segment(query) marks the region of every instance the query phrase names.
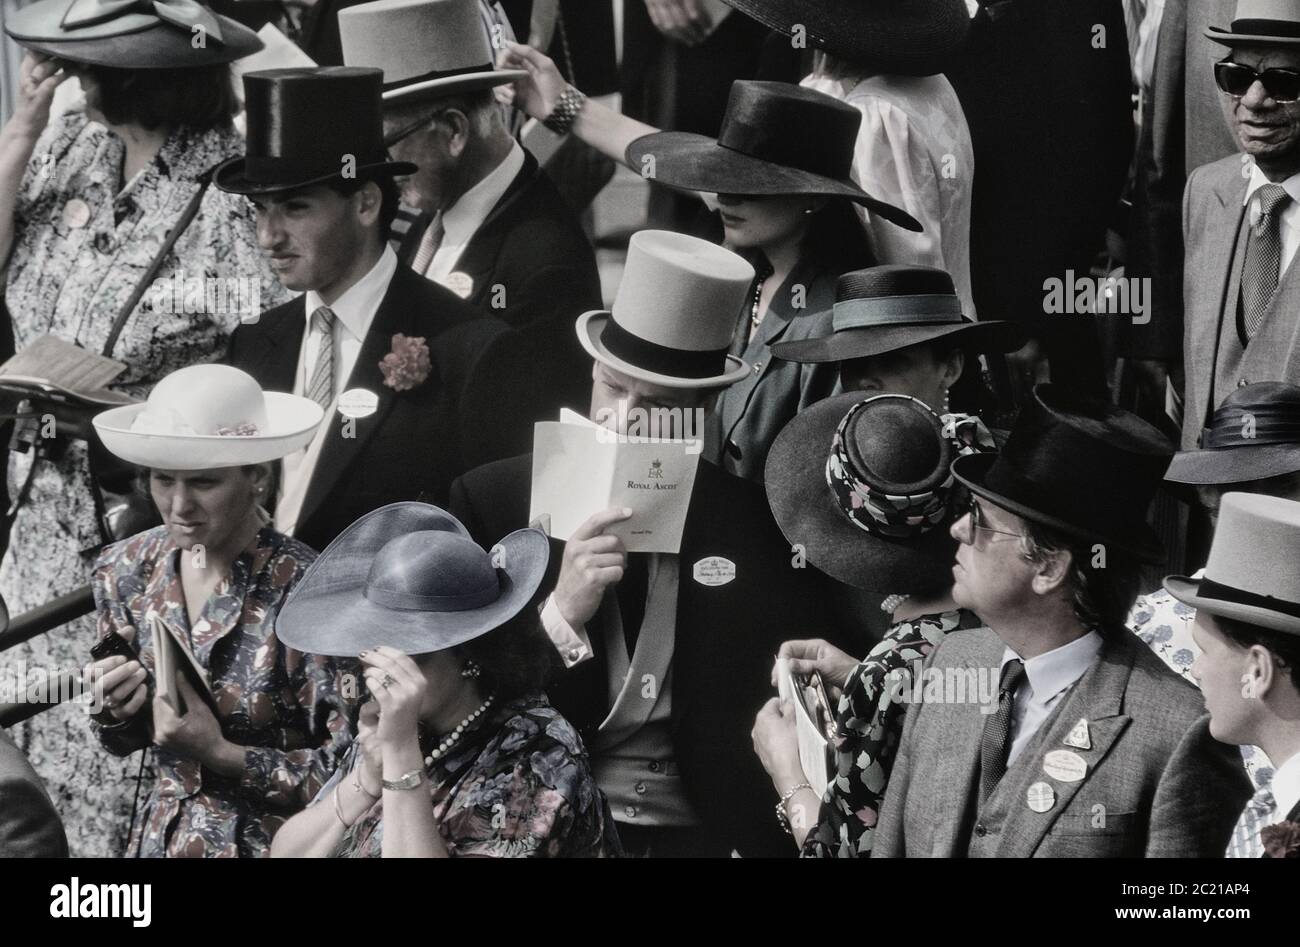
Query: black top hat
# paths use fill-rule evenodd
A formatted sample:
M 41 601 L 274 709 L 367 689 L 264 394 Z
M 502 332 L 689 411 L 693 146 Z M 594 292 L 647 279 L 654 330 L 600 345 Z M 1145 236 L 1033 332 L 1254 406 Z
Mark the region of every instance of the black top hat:
M 1213 414 L 1200 436 L 1198 449 L 1175 454 L 1165 477 L 1167 483 L 1189 485 L 1228 485 L 1300 472 L 1300 387 L 1280 382 L 1261 382 L 1234 389 Z
M 864 398 L 861 392 L 849 392 L 810 406 L 789 422 L 774 441 L 765 468 L 765 485 L 772 512 L 788 541 L 802 546 L 810 563 L 833 578 L 848 585 L 884 593 L 912 593 L 935 590 L 950 584 L 956 542 L 947 531 L 954 515 L 952 463 L 955 457 L 979 449 L 993 449 L 992 438 L 972 416 L 949 416 L 942 419 L 920 401 L 905 395 L 889 394 Z
M 724 0 L 730 5 L 776 31 L 795 36 L 805 30 L 808 42 L 837 57 L 879 73 L 909 75 L 931 75 L 944 71 L 951 57 L 963 44 L 970 29 L 970 14 L 964 0 Z
M 1145 561 L 1160 562 L 1162 553 L 1160 541 L 1146 521 L 1147 512 L 1174 448 L 1156 428 L 1132 414 L 1100 400 L 1070 395 L 1053 385 L 1037 385 L 1032 402 L 1025 407 L 999 456 L 980 455 L 960 458 L 953 464 L 954 475 L 975 493 L 1021 517 L 1061 531 L 1073 537 L 1114 547 Z
M 687 190 L 746 195 L 816 195 L 848 198 L 904 229 L 919 232 L 923 227 L 905 211 L 870 196 L 851 180 L 855 144 L 862 117 L 857 109 L 820 92 L 781 82 L 738 80 L 733 83 L 718 139 L 684 132 L 660 132 L 638 138 L 627 148 L 627 161 L 660 183 Z
M 944 270 L 927 266 L 883 265 L 844 273 L 837 282 L 831 335 L 812 339 L 778 342 L 772 346 L 772 353 L 782 359 L 803 363 L 833 362 L 879 355 L 913 345 L 941 339 L 974 352 L 1010 352 L 1024 345 L 1023 333 L 1015 324 L 1004 321 L 975 322 L 965 318 L 950 275 Z
M 247 120 L 246 154 L 220 165 L 213 180 L 220 189 L 239 194 L 264 194 L 354 177 L 410 174 L 418 168 L 413 163 L 389 161 L 384 147 L 381 105 L 382 71 L 374 68 L 326 67 L 269 70 L 246 73 L 243 77 Z

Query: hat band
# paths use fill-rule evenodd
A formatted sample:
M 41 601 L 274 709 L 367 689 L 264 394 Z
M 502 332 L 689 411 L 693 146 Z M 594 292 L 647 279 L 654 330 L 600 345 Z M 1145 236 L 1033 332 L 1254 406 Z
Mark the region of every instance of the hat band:
M 1261 608 L 1295 617 L 1300 619 L 1300 603 L 1250 592 L 1230 586 L 1224 585 L 1207 578 L 1202 578 L 1199 583 L 1198 596 L 1234 604 Z
M 493 64 L 489 62 L 484 64 L 449 70 L 431 70 L 422 74 L 388 82 L 382 84 L 382 90 L 386 92 L 412 85 L 449 77 L 479 73 L 489 73 L 495 71 Z
M 1216 449 L 1283 444 L 1290 444 L 1300 447 L 1300 419 L 1295 408 L 1279 411 L 1270 406 L 1261 406 L 1257 409 L 1246 409 L 1239 407 L 1221 408 L 1215 412 L 1208 427 L 1204 428 L 1198 440 L 1199 447 L 1203 449 Z
M 451 595 L 424 595 L 366 585 L 363 592 L 366 599 L 387 608 L 410 611 L 453 612 L 466 611 L 485 606 L 494 602 L 501 596 L 499 577 L 496 582 L 477 590 Z
M 1263 19 L 1239 19 L 1232 21 L 1230 32 L 1241 35 L 1272 35 L 1290 37 L 1300 37 L 1300 22 L 1285 20 Z
M 619 325 L 612 315 L 599 336 L 608 353 L 639 368 L 663 375 L 694 379 L 715 377 L 725 373 L 727 348 L 707 350 L 685 350 L 661 345 L 632 334 Z
M 310 159 L 247 155 L 244 162 L 245 178 L 255 183 L 277 184 L 281 182 L 307 181 L 320 178 L 340 175 L 344 169 L 337 155 L 329 158 L 314 158 Z M 382 163 L 386 160 L 382 153 L 370 153 L 363 157 L 358 154 L 355 168 L 359 170 L 369 165 Z M 339 154 L 345 153 L 346 149 L 340 148 Z
M 965 321 L 961 308 L 961 303 L 957 296 L 945 294 L 885 296 L 836 301 L 833 307 L 833 330 L 838 330 L 888 325 L 900 325 L 957 324 Z

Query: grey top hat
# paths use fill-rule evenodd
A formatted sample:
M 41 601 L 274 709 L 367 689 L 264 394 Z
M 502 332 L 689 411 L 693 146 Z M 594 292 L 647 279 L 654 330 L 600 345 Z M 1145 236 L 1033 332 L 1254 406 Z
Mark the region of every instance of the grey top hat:
M 508 535 L 489 552 L 473 541 L 459 520 L 437 507 L 417 502 L 399 502 L 364 515 L 338 536 L 309 568 L 277 617 L 276 632 L 282 642 L 303 652 L 331 656 L 354 656 L 383 644 L 413 656 L 449 649 L 494 630 L 526 608 L 542 583 L 549 555 L 548 539 L 537 529 L 520 529 Z

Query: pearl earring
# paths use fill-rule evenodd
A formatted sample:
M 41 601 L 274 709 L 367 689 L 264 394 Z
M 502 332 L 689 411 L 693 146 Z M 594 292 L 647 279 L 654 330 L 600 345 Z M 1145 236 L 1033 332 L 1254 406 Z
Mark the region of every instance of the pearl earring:
M 950 393 L 948 389 L 945 389 L 943 399 L 943 414 L 947 414 L 951 413 L 949 399 Z

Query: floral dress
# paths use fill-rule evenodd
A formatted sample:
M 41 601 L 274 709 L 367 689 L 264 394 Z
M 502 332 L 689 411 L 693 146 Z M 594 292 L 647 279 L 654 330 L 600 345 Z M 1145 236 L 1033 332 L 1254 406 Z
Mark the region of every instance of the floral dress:
M 351 721 L 358 702 L 360 672 L 354 661 L 305 655 L 278 643 L 273 622 L 286 598 L 316 554 L 308 547 L 267 527 L 235 561 L 230 575 L 218 586 L 191 628 L 179 572 L 180 551 L 161 526 L 109 547 L 97 562 L 93 580 L 100 634 L 115 630 L 134 641 L 151 676 L 155 670 L 155 645 L 147 618 L 155 616 L 171 627 L 209 677 L 224 737 L 246 749 L 243 776 L 230 778 L 204 768 L 194 760 L 154 746 L 150 753 L 157 776 L 131 833 L 127 854 L 144 857 L 263 857 L 275 832 L 289 816 L 305 807 L 327 781 L 352 743 Z M 94 727 L 109 752 L 123 756 L 150 746 L 145 711 L 123 724 Z
M 114 320 L 198 187 L 196 177 L 225 158 L 243 153 L 243 142 L 231 127 L 195 134 L 182 128 L 171 135 L 148 166 L 118 190 L 125 145 L 77 107 L 51 120 L 35 149 L 16 198 L 14 247 L 8 261 L 4 298 L 19 351 L 45 333 L 100 352 Z M 9 455 L 10 496 L 32 475 L 27 501 L 18 513 L 0 569 L 0 593 L 15 616 L 86 584 L 101 540 L 95 516 L 84 442 L 59 439 L 47 443 L 32 473 L 32 452 Z M 130 815 L 133 784 L 122 765 L 99 751 L 73 707 L 55 707 L 9 730 L 44 780 L 65 824 L 73 855 L 116 855 Z M 114 386 L 142 398 L 157 380 L 179 367 L 221 359 L 229 336 L 247 312 L 230 302 L 207 307 L 207 294 L 176 307 L 174 295 L 146 292 L 112 353 L 128 366 Z M 158 273 L 180 287 L 204 277 L 259 291 L 234 294 L 237 302 L 268 309 L 288 298 L 257 245 L 254 219 L 247 200 L 209 187 L 197 214 Z M 0 665 L 69 669 L 85 664 L 94 637 L 94 621 L 81 618 L 0 654 Z
M 895 623 L 861 663 L 849 674 L 838 705 L 836 738 L 834 744 L 837 772 L 828 785 L 821 804 L 817 822 L 807 836 L 800 857 L 845 858 L 869 857 L 879 814 L 905 722 L 906 704 L 893 680 L 914 680 L 916 670 L 946 635 L 961 629 L 980 627 L 981 621 L 971 613 L 961 609 Z
M 591 774 L 587 754 L 576 731 L 542 695 L 534 693 L 503 704 L 481 724 L 468 730 L 455 750 L 433 764 L 429 771 L 434 811 L 440 834 L 452 857 L 616 857 L 623 853 L 606 799 Z M 382 857 L 382 800 L 375 803 L 345 835 L 335 855 L 342 857 Z M 356 745 L 317 799 L 326 804 L 329 792 L 354 766 Z

